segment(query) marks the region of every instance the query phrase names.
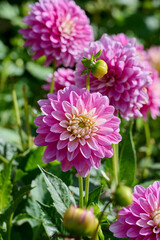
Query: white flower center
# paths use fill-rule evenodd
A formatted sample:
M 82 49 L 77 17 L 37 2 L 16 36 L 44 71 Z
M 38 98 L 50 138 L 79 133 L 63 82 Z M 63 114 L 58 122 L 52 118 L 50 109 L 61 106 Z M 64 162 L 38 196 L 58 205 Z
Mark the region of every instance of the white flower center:
M 71 119 L 69 122 L 69 127 L 68 125 L 67 129 L 70 133 L 76 137 L 80 138 L 84 137 L 87 138 L 91 137 L 89 136 L 98 130 L 98 129 L 95 125 L 94 117 L 83 115 L 85 114 L 81 114 L 77 116 L 73 115 L 72 121 Z
M 66 15 L 66 17 L 63 21 L 61 25 L 61 28 L 63 32 L 64 33 L 68 35 L 70 35 L 73 29 L 74 25 L 71 19 L 70 20 L 71 17 L 69 13 Z
M 158 227 L 160 227 L 160 207 L 159 209 L 154 211 L 152 214 L 152 216 L 153 220 Z

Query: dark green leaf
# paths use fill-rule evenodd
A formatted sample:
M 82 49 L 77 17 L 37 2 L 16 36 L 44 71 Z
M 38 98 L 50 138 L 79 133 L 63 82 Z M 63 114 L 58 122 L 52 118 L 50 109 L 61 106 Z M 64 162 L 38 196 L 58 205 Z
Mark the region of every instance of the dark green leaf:
M 89 193 L 88 207 L 90 205 L 97 204 L 98 203 L 102 188 L 102 186 L 98 187 Z
M 132 136 L 132 123 L 131 123 L 127 132 L 124 136 L 123 139 L 123 143 L 120 155 L 120 166 L 119 179 L 121 183 L 123 181 L 127 186 L 131 187 L 133 184 L 135 179 L 136 167 L 136 155 L 133 141 Z
M 57 177 L 48 172 L 43 169 L 39 167 L 41 171 L 43 174 L 48 190 L 50 193 L 53 200 L 53 204 L 57 211 L 62 217 L 67 208 L 68 209 L 71 204 L 76 205 L 75 201 L 72 194 L 71 193 L 69 189 L 63 181 Z
M 95 60 L 100 57 L 101 53 L 101 49 L 99 52 L 98 51 L 94 57 Z
M 84 67 L 86 68 L 90 68 L 91 67 L 91 63 L 92 63 L 90 59 L 82 59 L 81 61 Z
M 88 69 L 84 69 L 81 73 L 81 75 L 85 75 L 88 71 Z

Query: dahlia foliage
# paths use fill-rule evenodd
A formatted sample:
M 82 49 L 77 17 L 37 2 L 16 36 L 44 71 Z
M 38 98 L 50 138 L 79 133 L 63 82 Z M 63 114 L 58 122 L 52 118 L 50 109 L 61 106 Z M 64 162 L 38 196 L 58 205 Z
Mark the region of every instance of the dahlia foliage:
M 127 207 L 123 207 L 119 212 L 119 216 L 117 221 L 113 223 L 110 227 L 110 231 L 112 231 L 113 232 L 115 237 L 119 238 L 123 238 L 127 237 L 131 240 L 159 240 L 160 238 L 160 182 L 156 181 L 151 185 L 145 189 L 145 188 L 139 185 L 135 186 L 133 196 L 133 203 Z
M 63 171 L 67 171 L 74 166 L 79 174 L 84 177 L 88 175 L 91 167 L 99 168 L 101 162 L 101 158 L 107 157 L 111 157 L 113 153 L 111 144 L 115 144 L 121 141 L 121 137 L 119 133 L 119 129 L 120 119 L 114 116 L 114 107 L 109 104 L 109 98 L 98 93 L 91 94 L 85 89 L 80 89 L 75 86 L 71 86 L 58 91 L 57 95 L 53 94 L 49 94 L 47 100 L 40 100 L 39 104 L 44 115 L 39 116 L 35 120 L 35 124 L 39 126 L 37 130 L 38 135 L 35 139 L 35 144 L 39 146 L 47 146 L 43 156 L 43 162 L 50 162 L 56 159 L 61 162 L 61 167 Z
M 26 47 L 31 47 L 31 50 L 34 54 L 32 59 L 36 59 L 44 55 L 46 59 L 45 65 L 49 65 L 55 58 L 56 62 L 57 67 L 62 64 L 67 67 L 67 66 L 72 67 L 75 63 L 77 58 L 80 54 L 85 46 L 86 48 L 90 42 L 93 41 L 93 32 L 88 19 L 85 13 L 74 1 L 70 0 L 38 0 L 40 1 L 30 5 L 31 10 L 29 13 L 29 15 L 24 18 L 23 22 L 29 26 L 26 28 L 19 31 L 23 36 L 27 40 L 24 45 Z
M 99 79 L 95 78 L 91 73 L 90 82 L 90 88 L 91 92 L 96 92 L 98 91 L 104 95 L 108 96 L 110 100 L 110 104 L 114 106 L 117 111 L 119 111 L 120 115 L 128 121 L 131 117 L 138 117 L 142 116 L 142 115 L 139 109 L 148 102 L 148 96 L 145 90 L 152 82 L 150 74 L 139 60 L 139 58 L 136 53 L 136 42 L 133 38 L 124 46 L 119 42 L 113 39 L 106 34 L 104 34 L 99 41 L 94 42 L 90 44 L 90 47 L 85 49 L 82 55 L 88 58 L 92 55 L 93 52 L 98 52 L 101 48 L 101 54 L 100 58 L 106 62 L 108 66 L 108 72 L 103 78 Z M 84 69 L 80 58 L 77 64 L 75 73 L 76 79 L 76 85 L 79 87 L 85 87 L 86 77 L 80 74 Z
M 54 88 L 54 92 L 56 92 L 61 89 L 63 89 L 63 88 L 71 85 L 75 85 L 74 70 L 67 68 L 58 68 L 58 70 L 54 72 Z M 46 80 L 47 84 L 45 84 L 42 86 L 44 89 L 49 91 L 50 90 L 50 86 L 53 75 L 53 74 L 49 74 Z

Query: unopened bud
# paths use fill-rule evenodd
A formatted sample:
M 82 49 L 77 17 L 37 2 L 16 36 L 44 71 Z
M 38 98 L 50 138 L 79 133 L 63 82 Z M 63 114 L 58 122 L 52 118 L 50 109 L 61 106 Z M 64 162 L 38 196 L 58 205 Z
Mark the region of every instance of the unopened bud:
M 77 236 L 92 236 L 92 234 L 96 231 L 98 224 L 98 220 L 94 215 L 92 211 L 74 207 L 75 206 L 70 206 L 64 214 L 63 223 L 63 224 L 67 231 Z
M 94 64 L 91 70 L 92 75 L 99 79 L 103 77 L 107 72 L 108 71 L 108 67 L 105 61 L 101 60 L 97 60 Z
M 132 196 L 132 192 L 131 188 L 130 188 L 126 186 L 122 185 L 120 186 L 116 189 L 115 196 L 117 204 L 119 204 L 121 206 L 126 206 L 130 205 L 133 201 Z

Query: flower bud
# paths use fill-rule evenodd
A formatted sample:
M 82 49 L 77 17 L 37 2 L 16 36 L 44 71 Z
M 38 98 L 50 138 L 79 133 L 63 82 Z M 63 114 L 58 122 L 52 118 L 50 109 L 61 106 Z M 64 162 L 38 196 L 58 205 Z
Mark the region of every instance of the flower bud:
M 122 185 L 120 186 L 116 189 L 115 196 L 117 204 L 119 204 L 121 206 L 126 206 L 130 205 L 133 201 L 132 196 L 132 191 L 129 187 Z
M 99 79 L 103 77 L 107 72 L 108 71 L 108 67 L 105 61 L 101 60 L 99 60 L 95 62 L 91 70 L 92 75 Z
M 70 206 L 64 214 L 63 222 L 63 226 L 65 227 L 67 231 L 77 236 L 92 236 L 92 234 L 96 231 L 98 224 L 98 220 L 94 215 L 92 211 L 74 207 L 75 206 Z

